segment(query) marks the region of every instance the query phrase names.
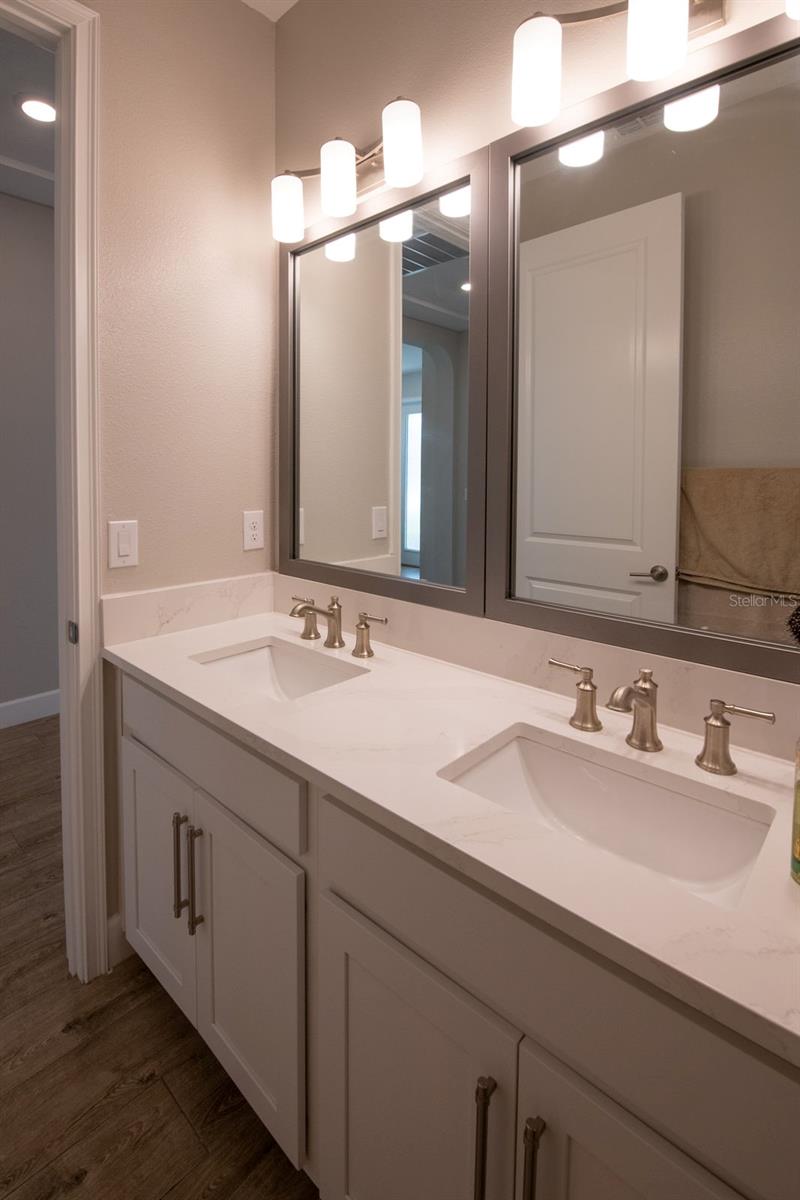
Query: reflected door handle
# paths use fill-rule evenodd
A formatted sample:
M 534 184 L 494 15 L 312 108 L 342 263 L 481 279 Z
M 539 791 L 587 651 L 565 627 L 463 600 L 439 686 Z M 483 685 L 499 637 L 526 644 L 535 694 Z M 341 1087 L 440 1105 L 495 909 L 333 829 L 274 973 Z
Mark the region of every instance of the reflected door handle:
M 655 564 L 647 572 L 633 572 L 629 573 L 629 578 L 649 578 L 658 583 L 665 582 L 669 577 L 669 570 L 663 565 L 659 564 Z

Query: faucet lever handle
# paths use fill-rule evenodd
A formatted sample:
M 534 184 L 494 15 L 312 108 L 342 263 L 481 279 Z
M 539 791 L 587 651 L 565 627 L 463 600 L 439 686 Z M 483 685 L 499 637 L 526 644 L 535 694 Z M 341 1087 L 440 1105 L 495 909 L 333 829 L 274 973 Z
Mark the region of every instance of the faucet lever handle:
M 375 616 L 363 611 L 358 613 L 359 622 L 370 623 L 368 622 L 379 623 L 385 625 L 389 624 L 389 619 L 386 617 Z
M 582 677 L 577 684 L 577 697 L 575 710 L 569 722 L 572 727 L 584 732 L 599 732 L 602 728 L 602 724 L 598 718 L 596 704 L 596 696 L 597 688 L 593 681 L 593 669 L 564 662 L 550 657 L 549 664 L 578 674 Z
M 775 712 L 755 710 L 730 704 L 720 700 L 711 699 L 710 703 L 712 716 L 722 716 L 723 714 L 740 715 L 752 718 L 762 719 L 774 725 L 776 721 L 776 716 Z
M 581 683 L 593 684 L 593 669 L 590 667 L 576 665 L 552 658 L 548 659 L 549 665 L 558 667 L 582 675 Z
M 315 605 L 315 600 L 311 597 L 305 597 L 294 595 L 291 598 L 294 602 Z

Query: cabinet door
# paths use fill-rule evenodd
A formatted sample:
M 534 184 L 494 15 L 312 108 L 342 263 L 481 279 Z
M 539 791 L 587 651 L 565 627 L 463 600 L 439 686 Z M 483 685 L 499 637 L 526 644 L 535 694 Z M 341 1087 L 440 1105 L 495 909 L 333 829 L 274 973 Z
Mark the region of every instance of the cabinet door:
M 526 1038 L 520 1048 L 516 1200 L 730 1200 L 742 1198 L 687 1156 Z M 539 1141 L 536 1168 L 529 1144 L 527 1173 L 525 1167 L 526 1140 L 526 1122 L 542 1118 L 547 1125 Z
M 212 798 L 199 791 L 196 795 L 196 828 L 202 832 L 193 845 L 197 860 L 197 908 L 204 921 L 197 927 L 198 1030 L 293 1163 L 299 1167 L 304 1147 L 305 1003 L 304 872 Z
M 508 1200 L 512 1193 L 513 1179 L 517 1047 L 520 1033 L 337 898 L 326 894 L 320 905 L 320 1046 L 322 1091 L 320 1141 L 321 1194 L 328 1200 L 468 1200 L 485 1194 L 486 1200 Z M 480 1131 L 477 1081 L 490 1076 L 498 1085 L 490 1097 L 484 1135 Z M 485 1145 L 486 1177 L 485 1193 L 475 1186 L 476 1150 Z
M 164 763 L 129 739 L 122 739 L 122 786 L 125 916 L 125 936 L 159 981 L 193 1023 L 196 1018 L 196 988 L 194 940 L 189 936 L 185 903 L 187 882 L 186 833 L 193 816 L 194 794 L 191 785 Z M 179 902 L 179 916 L 175 917 L 176 897 Z

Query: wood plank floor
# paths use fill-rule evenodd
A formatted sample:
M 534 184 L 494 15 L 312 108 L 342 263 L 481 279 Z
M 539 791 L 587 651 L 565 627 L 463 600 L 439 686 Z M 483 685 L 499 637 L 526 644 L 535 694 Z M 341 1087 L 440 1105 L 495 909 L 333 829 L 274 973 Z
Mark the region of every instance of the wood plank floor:
M 57 717 L 0 731 L 0 1200 L 163 1200 L 317 1200 L 318 1193 L 304 1174 L 294 1169 L 186 1019 L 137 957 L 132 957 L 108 975 L 85 986 L 68 977 L 65 962 L 58 737 Z

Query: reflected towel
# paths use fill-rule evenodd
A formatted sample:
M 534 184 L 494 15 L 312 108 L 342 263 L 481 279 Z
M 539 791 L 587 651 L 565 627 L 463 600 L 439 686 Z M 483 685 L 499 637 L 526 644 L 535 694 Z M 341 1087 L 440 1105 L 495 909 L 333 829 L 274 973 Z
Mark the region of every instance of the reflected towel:
M 800 468 L 688 468 L 683 471 L 682 483 L 679 562 L 681 577 L 696 583 L 762 594 L 800 595 Z

